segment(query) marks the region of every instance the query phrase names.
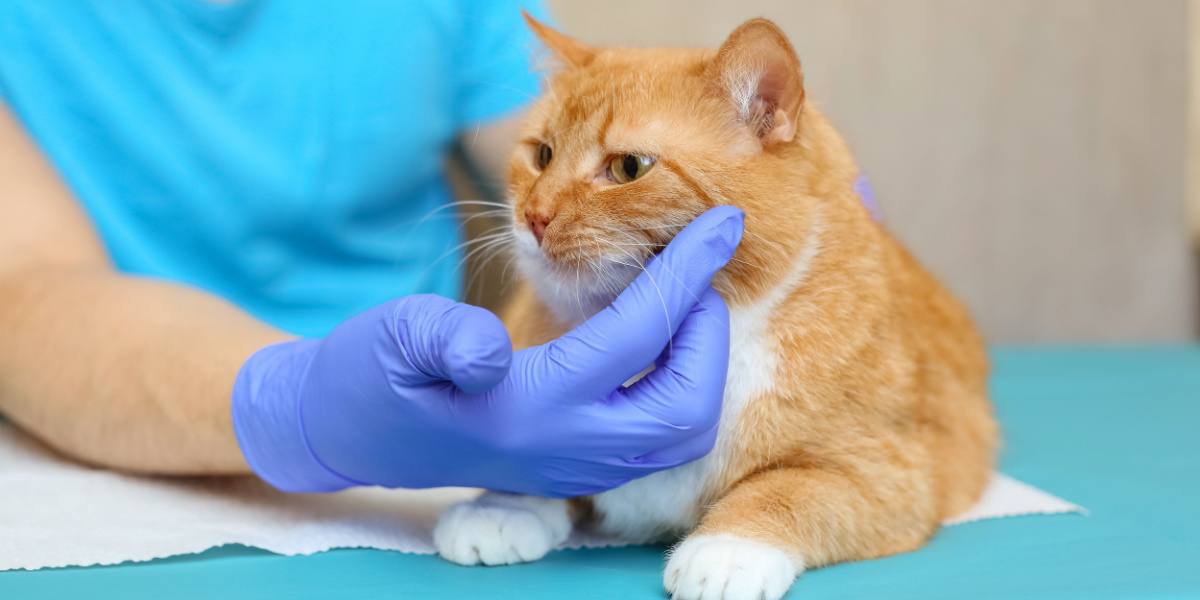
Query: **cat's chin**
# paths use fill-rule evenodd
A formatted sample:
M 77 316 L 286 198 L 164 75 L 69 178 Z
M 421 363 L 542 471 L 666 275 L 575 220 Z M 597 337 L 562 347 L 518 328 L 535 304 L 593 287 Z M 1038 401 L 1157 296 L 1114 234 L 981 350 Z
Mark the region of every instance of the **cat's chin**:
M 560 320 L 572 326 L 582 322 L 609 305 L 638 275 L 642 269 L 619 262 L 599 261 L 592 263 L 567 264 L 547 257 L 529 235 L 525 241 L 519 235 L 515 250 L 517 267 L 524 280 L 533 286 L 540 298 Z
M 578 268 L 563 266 L 548 268 L 535 266 L 531 269 L 522 269 L 526 278 L 534 287 L 538 295 L 556 316 L 565 323 L 573 326 L 586 320 L 612 303 L 616 298 L 637 276 L 640 271 L 620 266 L 602 270 L 599 274 L 585 266 Z

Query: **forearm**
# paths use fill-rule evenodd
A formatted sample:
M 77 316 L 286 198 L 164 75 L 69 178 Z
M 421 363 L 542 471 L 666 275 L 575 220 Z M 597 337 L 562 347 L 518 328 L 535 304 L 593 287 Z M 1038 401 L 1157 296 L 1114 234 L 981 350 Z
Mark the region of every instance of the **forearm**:
M 186 287 L 103 271 L 51 267 L 10 273 L 0 279 L 0 404 L 0 413 L 63 453 L 86 462 L 132 471 L 182 474 L 249 472 L 232 431 L 229 394 L 241 363 L 259 347 L 288 338 L 216 297 Z

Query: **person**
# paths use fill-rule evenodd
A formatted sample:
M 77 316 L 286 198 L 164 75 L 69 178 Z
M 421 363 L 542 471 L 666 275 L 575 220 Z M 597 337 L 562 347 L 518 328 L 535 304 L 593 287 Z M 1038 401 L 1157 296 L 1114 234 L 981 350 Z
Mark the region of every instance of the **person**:
M 708 212 L 687 227 L 609 307 L 556 341 L 515 352 L 497 316 L 450 299 L 460 293 L 458 226 L 452 219 L 425 218 L 450 202 L 442 164 L 456 143 L 485 179 L 500 180 L 525 107 L 539 89 L 518 4 L 506 1 L 306 3 L 263 0 L 88 3 L 13 0 L 0 6 L 0 415 L 75 460 L 115 469 L 154 474 L 255 474 L 284 491 L 331 491 L 361 484 L 411 488 L 461 485 L 554 496 L 589 494 L 702 456 L 714 443 L 728 352 L 726 307 L 705 289 L 739 244 L 743 216 L 730 206 Z M 653 363 L 659 367 L 633 386 L 622 384 Z

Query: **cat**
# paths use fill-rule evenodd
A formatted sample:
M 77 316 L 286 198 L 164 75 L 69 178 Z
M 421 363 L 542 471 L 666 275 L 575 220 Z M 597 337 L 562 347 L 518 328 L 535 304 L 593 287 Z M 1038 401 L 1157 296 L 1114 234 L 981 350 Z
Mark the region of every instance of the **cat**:
M 505 564 L 536 560 L 567 538 L 573 527 L 585 527 L 632 542 L 671 542 L 663 586 L 674 598 L 780 598 L 805 569 L 910 551 L 923 545 L 943 519 L 968 509 L 982 493 L 993 465 L 998 433 L 986 392 L 988 365 L 982 341 L 966 311 L 868 212 L 853 188 L 860 172 L 844 142 L 821 112 L 806 102 L 800 61 L 784 33 L 769 20 L 753 19 L 736 28 L 718 50 L 592 48 L 526 16 L 531 28 L 562 64 L 528 118 L 526 137 L 512 157 L 509 173 L 517 260 L 523 282 L 504 318 L 518 349 L 551 340 L 605 306 L 638 272 L 618 265 L 649 260 L 687 222 L 711 206 L 732 203 L 745 211 L 745 234 L 733 260 L 712 282 L 730 309 L 731 352 L 722 417 L 715 449 L 706 457 L 588 498 L 556 500 L 490 492 L 445 511 L 434 530 L 439 554 L 460 564 Z M 577 262 L 581 256 L 605 270 L 593 271 Z

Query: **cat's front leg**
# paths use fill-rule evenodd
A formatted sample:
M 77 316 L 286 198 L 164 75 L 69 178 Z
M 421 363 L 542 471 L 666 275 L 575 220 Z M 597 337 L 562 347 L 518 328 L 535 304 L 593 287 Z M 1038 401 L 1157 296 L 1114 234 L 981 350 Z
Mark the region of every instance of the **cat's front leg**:
M 763 472 L 744 480 L 713 505 L 703 517 L 699 527 L 672 550 L 664 574 L 664 586 L 675 600 L 719 599 L 724 600 L 757 599 L 778 600 L 805 569 L 838 562 L 882 556 L 918 548 L 937 526 L 929 488 L 920 474 L 894 465 L 853 474 L 850 469 L 786 468 Z
M 503 565 L 535 561 L 566 540 L 572 526 L 567 501 L 488 491 L 475 500 L 454 505 L 441 514 L 433 532 L 434 544 L 439 554 L 447 560 L 464 565 Z

